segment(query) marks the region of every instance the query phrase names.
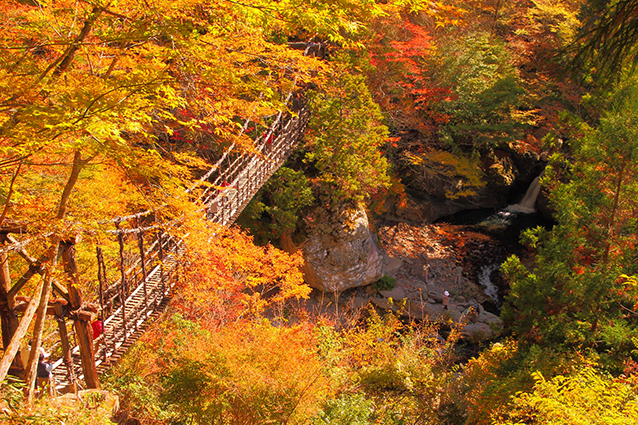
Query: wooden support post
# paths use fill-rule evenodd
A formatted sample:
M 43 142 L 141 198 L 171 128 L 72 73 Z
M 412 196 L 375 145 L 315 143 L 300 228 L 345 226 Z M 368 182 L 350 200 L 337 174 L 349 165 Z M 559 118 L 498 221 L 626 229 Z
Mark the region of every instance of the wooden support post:
M 98 317 L 104 327 L 104 317 L 108 314 L 105 312 L 104 297 L 104 289 L 107 285 L 106 274 L 106 268 L 104 263 L 102 250 L 100 246 L 96 246 L 96 253 L 98 265 L 99 298 L 100 306 L 100 313 Z M 103 326 L 102 330 L 103 356 L 103 360 L 106 364 L 107 358 L 107 340 L 106 331 Z
M 140 228 L 138 235 L 138 244 L 140 255 L 142 273 L 143 281 L 143 285 L 144 297 L 146 303 L 148 299 L 147 288 L 147 277 L 146 262 L 144 246 L 143 239 L 143 232 Z M 139 226 L 139 220 L 138 222 L 138 228 Z
M 124 247 L 123 234 L 122 232 L 118 232 L 119 253 L 120 261 L 119 265 L 121 278 L 119 287 L 120 299 L 120 304 L 122 320 L 123 332 L 123 341 L 126 342 L 127 340 L 127 324 L 125 307 L 126 295 L 125 286 L 126 288 L 126 275 L 124 265 Z M 118 221 L 115 224 L 116 229 L 119 231 L 120 229 Z
M 164 295 L 165 291 L 165 281 L 164 258 L 164 253 L 163 242 L 162 231 L 160 230 L 157 236 L 159 249 L 158 253 L 160 264 L 160 278 L 161 296 L 156 298 L 156 308 L 159 304 Z
M 73 393 L 77 393 L 77 384 L 73 364 L 69 340 L 64 316 L 65 312 L 61 303 L 57 302 L 54 307 L 56 321 L 57 323 L 61 341 L 63 359 L 67 372 L 67 379 L 70 384 L 70 389 Z
M 82 370 L 84 375 L 84 379 L 88 388 L 100 389 L 100 385 L 96 369 L 92 333 L 91 320 L 94 318 L 89 315 L 88 317 L 84 317 L 84 315 L 77 314 L 74 318 L 74 324 L 77 342 L 79 346 L 82 366 Z M 77 295 L 81 298 L 81 293 Z
M 74 322 L 76 340 L 79 346 L 83 373 L 86 384 L 88 388 L 100 388 L 95 361 L 92 333 L 91 321 L 93 317 L 80 314 L 76 311 L 82 307 L 82 296 L 81 291 L 78 285 L 78 273 L 77 264 L 75 258 L 75 241 L 66 241 L 61 244 L 63 261 L 65 270 L 69 276 L 69 281 L 68 290 L 71 310 L 76 313 L 72 315 Z
M 40 349 L 48 304 L 53 279 L 53 275 L 58 255 L 60 245 L 59 241 L 54 238 L 49 257 L 52 261 L 45 274 L 37 310 L 37 314 L 34 326 L 32 342 L 26 373 L 26 381 L 25 396 L 30 405 L 33 400 L 35 383 L 37 376 L 37 366 L 39 362 Z
M 126 305 L 125 300 L 126 302 L 126 297 L 124 293 L 124 290 L 122 286 L 120 286 L 121 308 L 122 323 L 123 329 L 123 341 L 126 342 L 127 340 L 127 318 L 125 309 Z
M 5 350 L 4 354 L 0 362 L 0 382 L 4 381 L 10 366 L 20 346 L 22 339 L 27 331 L 39 304 L 42 286 L 44 285 L 44 280 L 41 285 L 36 290 L 36 294 L 29 303 L 10 342 Z
M 18 320 L 13 310 L 15 306 L 15 296 L 9 297 L 8 294 L 11 288 L 11 280 L 10 276 L 8 255 L 5 251 L 0 254 L 0 314 L 3 348 L 6 350 L 18 326 Z M 6 235 L 0 233 L 0 244 L 4 245 L 7 241 Z M 23 368 L 21 360 L 18 356 L 15 360 L 19 363 L 16 366 Z
M 98 272 L 99 294 L 100 310 L 103 314 L 105 308 L 104 303 L 104 289 L 106 286 L 106 271 L 104 262 L 101 247 L 96 245 L 96 255 L 98 266 Z
M 123 288 L 125 293 L 128 293 L 127 282 L 124 263 L 124 242 L 123 237 L 124 239 L 123 233 L 120 231 L 119 222 L 115 222 L 115 226 L 118 231 L 119 254 L 120 260 L 120 269 L 121 279 L 120 286 Z M 121 302 L 123 303 L 126 300 L 122 298 Z

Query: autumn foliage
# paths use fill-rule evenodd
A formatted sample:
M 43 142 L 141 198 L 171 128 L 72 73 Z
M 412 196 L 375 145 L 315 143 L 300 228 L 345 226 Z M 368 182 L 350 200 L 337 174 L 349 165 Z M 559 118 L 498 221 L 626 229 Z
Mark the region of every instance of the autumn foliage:
M 0 225 L 19 229 L 18 238 L 36 258 L 79 234 L 85 239 L 78 247 L 79 282 L 87 299 L 97 298 L 95 251 L 101 249 L 108 265 L 107 280 L 113 282 L 120 248 L 112 234 L 114 217 L 151 209 L 136 225 L 151 221 L 184 243 L 168 308 L 108 377 L 110 388 L 122 396 L 123 414 L 145 423 L 258 424 L 451 424 L 634 423 L 636 418 L 638 342 L 638 175 L 638 86 L 629 62 L 636 51 L 630 37 L 611 42 L 604 37 L 621 29 L 632 35 L 630 1 L 612 3 L 558 0 L 505 1 L 495 0 L 432 1 L 199 0 L 5 0 L 0 7 Z M 529 259 L 510 258 L 503 267 L 509 288 L 503 312 L 510 336 L 487 347 L 459 347 L 459 329 L 449 323 L 415 323 L 363 307 L 352 321 L 342 317 L 314 317 L 303 307 L 312 290 L 303 281 L 301 254 L 283 252 L 268 243 L 300 229 L 306 207 L 356 201 L 378 214 L 386 212 L 388 196 L 401 208 L 418 185 L 409 179 L 418 175 L 426 187 L 441 186 L 439 199 L 461 202 L 487 188 L 489 166 L 509 178 L 500 161 L 505 153 L 512 163 L 525 155 L 548 165 L 542 180 L 556 225 L 529 230 L 521 236 L 531 254 Z M 302 102 L 313 115 L 298 150 L 265 186 L 239 222 L 254 232 L 208 224 L 196 197 L 208 184 L 192 184 L 228 149 L 255 152 L 254 139 L 261 136 L 276 113 L 296 115 Z M 95 411 L 56 417 L 43 402 L 39 416 L 17 411 L 13 417 L 19 422 L 94 421 Z M 568 68 L 580 40 L 588 43 L 577 58 L 601 68 Z M 54 258 L 46 258 L 49 281 L 67 279 Z M 618 70 L 618 87 L 595 80 L 606 69 Z M 10 279 L 19 278 L 30 266 L 22 260 L 11 262 Z M 581 21 L 604 27 L 577 38 Z M 122 242 L 128 254 L 139 242 L 130 234 Z M 1 391 L 8 403 L 15 388 L 6 385 Z M 464 248 L 462 237 L 450 231 L 449 238 Z M 313 46 L 315 55 L 304 55 L 304 48 Z M 23 288 L 33 293 L 35 279 Z
M 215 232 L 201 230 L 194 235 L 187 238 L 189 249 L 185 259 L 185 267 L 179 283 L 175 289 L 176 295 L 172 305 L 187 319 L 212 326 L 219 326 L 236 321 L 242 318 L 258 318 L 267 313 L 272 317 L 279 319 L 283 318 L 283 308 L 289 302 L 309 297 L 310 288 L 304 283 L 300 267 L 303 262 L 300 253 L 288 254 L 270 245 L 263 247 L 253 244 L 252 238 L 237 228 L 226 228 L 218 227 Z

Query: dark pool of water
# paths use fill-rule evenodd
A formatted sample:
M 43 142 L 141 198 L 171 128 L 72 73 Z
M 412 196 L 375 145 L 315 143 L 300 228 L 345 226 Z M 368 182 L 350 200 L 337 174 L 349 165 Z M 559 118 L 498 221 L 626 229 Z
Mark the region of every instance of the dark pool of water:
M 477 209 L 463 211 L 439 219 L 434 223 L 445 223 L 449 224 L 470 226 L 479 231 L 483 231 L 495 236 L 503 237 L 507 239 L 511 238 L 517 241 L 522 230 L 539 226 L 549 228 L 553 223 L 538 213 L 514 213 L 501 210 L 497 211 L 493 209 Z

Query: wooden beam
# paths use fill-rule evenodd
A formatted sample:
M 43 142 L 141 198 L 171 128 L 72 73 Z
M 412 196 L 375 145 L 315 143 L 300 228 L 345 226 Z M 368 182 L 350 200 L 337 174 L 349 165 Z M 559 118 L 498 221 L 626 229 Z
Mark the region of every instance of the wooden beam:
M 92 334 L 91 322 L 94 318 L 94 314 L 81 310 L 82 304 L 82 296 L 81 291 L 78 285 L 78 270 L 75 255 L 75 245 L 74 241 L 66 241 L 61 245 L 65 271 L 70 276 L 68 289 L 71 308 L 78 311 L 74 321 L 76 337 L 79 347 L 84 379 L 88 388 L 95 388 L 99 390 L 100 386 L 95 363 L 95 357 Z
M 45 253 L 38 261 L 37 263 L 30 264 L 29 268 L 10 290 L 7 294 L 7 297 L 11 298 L 15 297 L 22 287 L 36 274 L 42 274 L 44 268 L 42 264 L 48 260 Z
M 95 357 L 92 334 L 91 320 L 93 320 L 93 315 L 79 312 L 74 321 L 76 340 L 79 346 L 80 350 L 81 363 L 85 381 L 88 388 L 100 389 L 100 385 L 95 364 Z M 81 300 L 81 294 L 78 287 L 72 286 L 70 294 L 72 299 L 76 298 Z M 78 291 L 77 295 L 73 292 Z
M 47 307 L 47 315 L 55 315 L 59 317 L 72 316 L 76 316 L 84 320 L 88 320 L 96 316 L 99 311 L 99 306 L 94 303 L 85 303 L 79 309 L 71 311 L 66 307 L 70 304 L 64 299 L 59 298 L 55 299 L 49 300 Z M 31 302 L 31 297 L 23 296 L 18 296 L 15 298 L 16 304 L 15 302 L 14 312 L 22 312 L 26 311 L 27 305 Z M 66 311 L 58 312 L 59 308 L 66 309 Z
M 31 266 L 35 266 L 39 261 L 33 257 L 28 253 L 24 247 L 19 247 L 16 251 Z M 54 291 L 58 293 L 62 297 L 69 301 L 68 296 L 68 291 L 60 284 L 54 280 L 52 284 Z M 6 239 L 10 242 L 15 244 L 19 242 L 14 238 L 14 237 L 10 235 L 6 235 Z M 13 292 L 13 289 L 9 292 L 15 295 L 19 291 L 26 281 Z
M 30 303 L 17 328 L 0 362 L 0 382 L 4 381 L 10 366 L 21 344 L 22 339 L 26 333 L 37 309 L 40 299 L 41 289 L 44 285 L 44 280 L 36 291 L 36 296 L 32 298 Z
M 6 235 L 10 233 L 15 233 L 20 234 L 27 233 L 28 231 L 26 227 L 14 226 L 10 227 L 4 227 L 0 228 L 0 234 L 2 234 Z
M 39 362 L 39 350 L 41 346 L 42 336 L 46 318 L 46 311 L 51 291 L 53 276 L 55 269 L 55 261 L 59 248 L 59 242 L 54 239 L 52 247 L 47 253 L 49 258 L 53 259 L 53 263 L 48 268 L 45 274 L 43 281 L 42 289 L 38 305 L 36 317 L 33 330 L 31 349 L 29 356 L 28 364 L 26 370 L 26 386 L 24 390 L 27 401 L 30 405 L 33 400 L 35 386 L 35 382 L 37 378 L 37 366 Z
M 70 345 L 64 316 L 65 310 L 62 304 L 56 302 L 54 308 L 60 336 L 61 340 L 63 358 L 65 366 L 67 370 L 67 378 L 70 383 L 70 390 L 75 393 L 77 393 L 77 385 L 74 371 Z
M 27 306 L 31 300 L 31 297 L 23 296 L 16 296 L 15 299 L 15 305 L 13 311 L 22 313 L 26 310 Z M 47 307 L 46 314 L 52 316 L 57 315 L 55 308 L 57 304 L 63 307 L 69 304 L 65 299 L 54 299 L 49 301 Z

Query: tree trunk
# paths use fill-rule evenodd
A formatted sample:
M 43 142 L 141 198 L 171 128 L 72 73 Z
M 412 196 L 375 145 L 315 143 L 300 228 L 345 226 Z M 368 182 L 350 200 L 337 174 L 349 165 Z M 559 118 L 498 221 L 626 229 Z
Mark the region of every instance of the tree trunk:
M 55 266 L 55 258 L 57 257 L 59 246 L 59 242 L 53 244 L 51 252 L 52 263 L 46 272 L 38 306 L 36 320 L 34 328 L 30 354 L 26 374 L 26 382 L 25 395 L 28 403 L 31 404 L 33 400 L 33 396 L 35 385 L 35 381 L 37 377 L 37 367 L 39 360 L 39 356 L 43 330 L 45 322 L 48 304 L 52 283 Z
M 3 347 L 5 351 L 18 325 L 18 321 L 13 311 L 14 305 L 14 297 L 9 297 L 8 294 L 11 288 L 11 280 L 9 270 L 8 254 L 5 251 L 0 254 L 0 311 Z M 5 244 L 7 240 L 5 235 L 0 235 L 0 243 Z
M 604 254 L 602 263 L 605 268 L 607 266 L 611 247 L 613 243 L 615 235 L 615 231 L 614 227 L 618 212 L 618 208 L 623 181 L 625 176 L 624 174 L 628 159 L 625 158 L 618 173 L 618 179 L 616 182 L 614 189 L 614 199 L 609 221 L 607 226 L 608 232 Z
M 38 306 L 42 287 L 40 287 L 29 303 L 26 310 L 21 319 L 19 324 L 0 362 L 0 382 L 4 381 L 10 366 L 20 346 L 22 339 L 27 331 Z M 44 286 L 44 281 L 41 285 Z

